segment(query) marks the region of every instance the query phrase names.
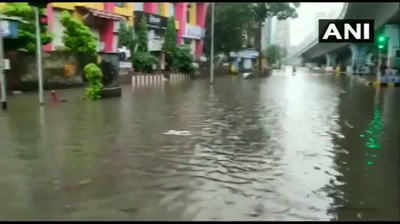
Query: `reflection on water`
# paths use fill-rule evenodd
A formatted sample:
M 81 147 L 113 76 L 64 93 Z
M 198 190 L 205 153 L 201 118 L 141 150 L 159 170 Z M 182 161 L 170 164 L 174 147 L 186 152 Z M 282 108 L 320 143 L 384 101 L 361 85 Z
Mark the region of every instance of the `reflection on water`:
M 379 151 L 381 148 L 380 136 L 383 129 L 383 122 L 381 113 L 377 104 L 374 107 L 374 118 L 369 124 L 367 129 L 364 134 L 359 135 L 363 138 L 367 139 L 365 143 L 365 147 L 366 146 L 368 151 L 367 151 L 366 155 L 368 159 L 367 163 L 369 164 L 367 165 L 372 165 L 376 163 L 377 151 Z
M 39 108 L 36 103 L 36 95 L 32 94 L 10 97 L 10 112 L 0 114 L 1 171 L 0 184 L 0 198 L 4 202 L 0 206 L 0 217 L 4 219 L 80 219 L 203 220 L 329 220 L 398 219 L 399 196 L 398 167 L 398 143 L 392 140 L 399 136 L 392 124 L 399 120 L 393 115 L 397 105 L 389 102 L 399 92 L 382 93 L 384 110 L 379 104 L 371 111 L 374 92 L 365 86 L 350 83 L 348 78 L 307 73 L 298 68 L 296 76 L 279 72 L 267 79 L 244 80 L 233 78 L 221 78 L 210 88 L 206 79 L 165 85 L 161 88 L 144 88 L 132 90 L 129 86 L 124 86 L 122 98 L 91 102 L 80 101 L 82 90 L 65 90 L 58 93 L 69 102 Z M 365 169 L 365 146 L 369 147 L 368 161 L 374 162 L 374 169 Z M 192 135 L 164 135 L 171 130 L 179 130 Z

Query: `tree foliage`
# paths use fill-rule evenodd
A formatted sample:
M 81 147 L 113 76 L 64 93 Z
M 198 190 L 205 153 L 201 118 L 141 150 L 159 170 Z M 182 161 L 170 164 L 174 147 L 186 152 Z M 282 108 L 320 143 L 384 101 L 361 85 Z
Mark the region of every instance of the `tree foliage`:
M 132 63 L 136 71 L 149 73 L 153 71 L 153 66 L 154 64 L 158 64 L 158 59 L 153 55 L 149 52 L 137 51 L 132 59 Z
M 172 53 L 172 59 L 173 59 L 170 66 L 171 70 L 179 71 L 185 73 L 190 73 L 194 72 L 195 68 L 194 69 L 193 62 L 194 62 L 190 47 L 186 45 L 182 45 L 184 46 L 177 47 Z
M 98 40 L 96 36 L 92 32 L 89 28 L 78 19 L 73 17 L 69 12 L 64 11 L 62 15 L 61 22 L 65 29 L 63 36 L 63 41 L 66 48 L 70 51 L 74 53 L 79 55 L 83 55 L 91 58 L 95 58 L 97 54 L 97 46 Z
M 242 34 L 243 30 L 247 29 L 248 22 L 251 18 L 251 12 L 248 8 L 248 3 L 215 3 L 214 36 L 214 49 L 216 54 L 221 53 L 228 53 L 231 51 L 235 51 L 240 49 L 242 45 Z M 205 52 L 210 52 L 211 30 L 211 10 L 209 5 L 206 28 L 205 47 Z
M 180 63 L 178 58 L 181 56 L 180 51 L 177 46 L 177 38 L 176 33 L 175 18 L 171 16 L 168 20 L 167 28 L 165 36 L 165 40 L 163 44 L 163 51 L 165 54 L 165 58 L 167 65 L 167 70 L 178 70 L 179 65 L 178 64 Z
M 300 3 L 274 2 L 267 3 L 263 2 L 259 3 L 215 3 L 215 30 L 214 39 L 215 53 L 224 53 L 226 54 L 231 51 L 236 51 L 242 48 L 243 41 L 242 34 L 245 30 L 249 37 L 256 37 L 260 35 L 261 26 L 267 17 L 276 17 L 280 20 L 297 17 L 296 9 Z M 205 51 L 209 52 L 210 35 L 211 27 L 211 10 L 208 10 L 207 23 L 207 29 L 205 45 Z M 259 39 L 259 37 L 254 39 Z
M 130 49 L 132 49 L 134 40 L 133 33 L 133 27 L 129 26 L 126 22 L 122 21 L 121 20 L 119 31 L 119 47 L 121 47 L 125 46 Z
M 85 93 L 86 97 L 92 100 L 96 100 L 101 98 L 101 92 L 103 88 L 102 80 L 103 76 L 103 74 L 101 70 L 96 64 L 92 63 L 88 64 L 84 67 L 84 72 L 89 84 L 89 85 L 86 89 Z
M 36 49 L 36 36 L 35 15 L 32 7 L 25 3 L 7 3 L 3 9 L 0 12 L 1 13 L 8 16 L 14 16 L 19 17 L 28 23 L 18 23 L 18 39 L 6 39 L 4 45 L 6 50 L 10 50 L 23 49 L 30 53 L 34 53 Z M 41 35 L 41 40 L 42 44 L 46 44 L 51 42 L 52 38 L 47 29 L 47 25 L 42 24 L 40 25 Z M 40 9 L 40 15 L 44 14 L 44 9 Z
M 137 51 L 142 52 L 147 52 L 148 48 L 147 49 L 148 37 L 148 29 L 147 25 L 146 18 L 143 16 L 140 21 L 136 30 L 136 33 Z
M 286 56 L 286 49 L 283 48 L 277 45 L 272 45 L 268 46 L 264 53 L 264 54 L 266 58 L 270 64 L 274 64 L 281 61 L 282 59 L 282 58 Z
M 168 20 L 168 22 L 166 31 L 165 36 L 165 40 L 163 44 L 163 51 L 167 53 L 169 53 L 175 50 L 177 46 L 177 40 L 175 23 L 175 19 L 174 17 L 170 17 Z

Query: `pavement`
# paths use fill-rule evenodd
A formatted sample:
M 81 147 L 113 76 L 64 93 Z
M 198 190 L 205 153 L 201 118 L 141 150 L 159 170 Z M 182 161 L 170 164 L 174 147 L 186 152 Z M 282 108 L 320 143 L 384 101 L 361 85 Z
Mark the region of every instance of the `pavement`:
M 372 75 L 353 75 L 350 73 L 342 72 L 338 74 L 345 75 L 351 75 L 354 77 L 360 82 L 368 86 L 372 86 L 376 87 L 379 85 L 383 87 L 398 87 L 400 86 L 400 82 L 392 82 L 394 81 L 385 82 L 381 81 L 380 84 L 377 80 L 377 76 L 376 74 Z M 329 73 L 336 74 L 336 72 L 334 71 L 329 71 L 317 70 L 313 69 L 313 71 L 324 73 Z

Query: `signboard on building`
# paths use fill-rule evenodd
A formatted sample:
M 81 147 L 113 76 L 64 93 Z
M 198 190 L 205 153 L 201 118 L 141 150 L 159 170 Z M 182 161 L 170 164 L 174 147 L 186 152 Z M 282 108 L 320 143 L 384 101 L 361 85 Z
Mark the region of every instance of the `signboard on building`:
M 137 28 L 138 22 L 139 24 L 143 17 L 145 17 L 148 27 L 156 29 L 166 29 L 167 27 L 167 20 L 169 20 L 165 17 L 159 16 L 160 15 L 151 14 L 140 11 L 135 11 L 135 25 Z
M 257 58 L 259 55 L 258 51 L 257 51 L 253 49 L 246 49 L 236 52 L 230 52 L 230 57 L 239 58 Z
M 162 49 L 163 41 L 159 39 L 149 39 L 148 42 L 148 50 L 151 51 L 161 51 Z
M 4 38 L 16 38 L 18 37 L 17 26 L 18 26 L 17 22 L 5 20 L 0 20 L 0 35 Z
M 202 28 L 198 26 L 194 26 L 189 24 L 186 24 L 186 26 L 184 36 L 186 38 L 194 39 L 198 39 L 199 40 L 204 38 L 205 34 L 205 30 Z

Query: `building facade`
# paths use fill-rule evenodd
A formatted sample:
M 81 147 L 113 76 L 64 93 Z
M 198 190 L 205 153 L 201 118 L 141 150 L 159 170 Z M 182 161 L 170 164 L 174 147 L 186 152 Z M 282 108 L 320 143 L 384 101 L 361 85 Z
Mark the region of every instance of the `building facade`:
M 174 15 L 177 32 L 177 42 L 179 45 L 186 44 L 191 47 L 192 55 L 198 60 L 203 53 L 203 49 L 205 33 L 205 26 L 208 4 L 206 3 L 189 3 L 181 2 L 177 3 L 167 2 L 162 3 L 154 2 L 143 2 L 145 3 L 135 2 L 134 11 L 135 21 L 138 22 L 141 16 L 146 16 L 146 19 L 149 29 L 148 37 L 149 41 L 149 50 L 152 52 L 160 52 L 164 41 L 165 32 L 168 18 Z
M 117 52 L 119 23 L 123 20 L 130 24 L 133 24 L 133 3 L 104 2 L 98 3 L 93 2 L 81 3 L 77 2 L 59 3 L 54 2 L 47 5 L 46 13 L 48 18 L 48 29 L 54 38 L 52 42 L 44 46 L 44 51 L 53 51 L 63 47 L 62 34 L 63 36 L 63 27 L 60 21 L 61 17 L 63 11 L 68 11 L 71 13 L 77 18 L 81 19 L 85 24 L 89 26 L 91 30 L 99 39 L 98 48 L 99 52 L 105 52 L 110 53 Z
M 99 39 L 98 50 L 101 52 L 111 53 L 118 52 L 118 37 L 119 25 L 122 20 L 126 22 L 134 27 L 135 23 L 137 17 L 145 16 L 149 28 L 148 39 L 149 41 L 148 46 L 150 51 L 156 53 L 161 51 L 168 18 L 174 15 L 177 32 L 177 42 L 179 45 L 184 44 L 190 45 L 194 59 L 198 60 L 203 53 L 203 49 L 205 33 L 205 27 L 208 5 L 208 3 L 166 2 L 52 2 L 47 5 L 46 12 L 48 19 L 48 31 L 53 35 L 53 41 L 42 48 L 49 52 L 64 48 L 62 37 L 64 29 L 60 21 L 61 17 L 63 11 L 68 11 L 90 28 Z M 7 3 L 0 3 L 0 7 L 4 6 Z

